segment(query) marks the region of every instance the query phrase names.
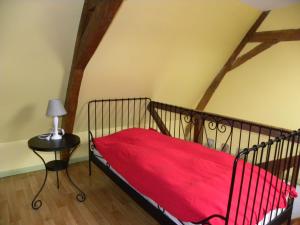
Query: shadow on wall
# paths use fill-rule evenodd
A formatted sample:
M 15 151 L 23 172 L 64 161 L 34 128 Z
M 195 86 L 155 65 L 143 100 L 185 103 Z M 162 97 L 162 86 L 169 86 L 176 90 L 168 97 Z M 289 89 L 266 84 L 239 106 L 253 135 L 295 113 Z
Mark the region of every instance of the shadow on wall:
M 27 128 L 29 123 L 33 123 L 30 121 L 33 121 L 34 117 L 35 108 L 36 108 L 34 104 L 27 104 L 14 113 L 9 121 L 7 122 L 6 127 L 7 127 L 6 132 L 7 137 L 12 137 L 17 136 L 17 138 L 20 134 L 24 133 L 24 129 L 26 129 Z
M 79 132 L 83 131 L 87 131 L 88 129 L 88 102 L 85 102 L 85 103 L 79 106 L 79 103 L 78 106 L 76 116 L 76 122 L 75 120 L 74 130 Z
M 59 96 L 63 101 L 65 98 L 68 82 L 73 55 L 76 38 L 81 12 L 83 5 L 84 0 L 61 0 L 58 5 L 57 2 L 49 3 L 47 7 L 41 7 L 46 11 L 43 13 L 47 14 L 50 10 L 54 16 L 49 16 L 43 20 L 41 26 L 45 40 L 47 40 L 49 47 L 56 56 L 58 62 L 62 69 L 61 89 Z
M 58 4 L 55 2 L 49 4 L 47 8 L 46 7 L 42 8 L 46 11 L 43 13 L 47 14 L 50 10 L 54 15 L 52 16 L 48 16 L 45 20 L 41 21 L 44 24 L 40 24 L 43 31 L 44 37 L 47 41 L 47 42 L 51 47 L 64 68 L 67 72 L 70 69 L 76 37 L 83 1 L 81 0 L 76 0 L 76 4 L 70 4 L 75 0 L 63 0 Z M 76 21 L 73 20 L 76 18 Z

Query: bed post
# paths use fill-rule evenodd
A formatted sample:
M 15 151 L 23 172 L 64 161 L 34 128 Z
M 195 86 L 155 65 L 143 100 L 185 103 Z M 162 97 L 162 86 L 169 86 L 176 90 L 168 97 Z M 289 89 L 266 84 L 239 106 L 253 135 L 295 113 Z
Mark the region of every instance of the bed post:
M 89 141 L 88 145 L 89 143 L 89 149 L 88 147 L 89 151 L 89 176 L 91 176 L 91 156 L 92 158 L 91 152 L 90 145 L 91 147 L 91 142 L 90 137 L 88 143 Z
M 147 105 L 146 107 L 145 105 L 146 110 L 145 115 L 145 120 L 146 118 L 147 110 L 149 113 L 149 128 L 155 128 L 153 127 L 152 126 L 151 113 L 153 109 L 151 108 L 153 108 L 152 99 L 148 99 L 150 100 L 148 104 Z
M 91 146 L 91 141 L 90 137 L 91 139 L 90 130 L 90 101 L 88 104 L 88 158 L 89 172 L 89 176 L 91 176 L 91 148 L 90 150 Z
M 242 153 L 239 153 L 236 157 L 234 163 L 232 173 L 231 184 L 229 196 L 227 208 L 226 218 L 225 221 L 225 225 L 228 225 L 229 223 L 229 219 L 231 207 L 232 198 L 234 189 L 235 181 L 236 171 L 238 162 L 240 158 L 240 154 Z

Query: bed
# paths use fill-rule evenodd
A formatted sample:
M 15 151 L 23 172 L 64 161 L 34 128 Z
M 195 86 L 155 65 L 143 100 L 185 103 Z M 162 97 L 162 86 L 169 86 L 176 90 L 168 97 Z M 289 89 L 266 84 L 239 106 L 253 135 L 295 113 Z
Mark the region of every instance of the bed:
M 217 225 L 226 224 L 249 224 L 254 225 L 290 223 L 294 199 L 298 196 L 295 188 L 297 181 L 300 161 L 299 136 L 299 131 L 291 132 L 281 129 L 213 114 L 200 112 L 167 104 L 156 102 L 148 98 L 94 100 L 89 102 L 88 111 L 89 146 L 89 166 L 93 163 L 99 167 L 161 224 L 179 225 L 202 224 L 213 224 Z

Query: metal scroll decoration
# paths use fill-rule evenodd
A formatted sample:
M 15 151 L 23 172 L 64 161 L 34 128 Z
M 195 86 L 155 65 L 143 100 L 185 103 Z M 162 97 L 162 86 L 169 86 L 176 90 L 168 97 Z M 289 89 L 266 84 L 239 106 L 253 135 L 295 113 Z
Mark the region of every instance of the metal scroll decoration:
M 228 126 L 232 127 L 232 123 L 231 125 L 230 121 L 222 119 L 218 120 L 216 118 L 212 118 L 214 119 L 209 120 L 208 124 L 208 128 L 211 130 L 216 130 L 220 132 L 221 133 L 225 133 L 227 129 Z

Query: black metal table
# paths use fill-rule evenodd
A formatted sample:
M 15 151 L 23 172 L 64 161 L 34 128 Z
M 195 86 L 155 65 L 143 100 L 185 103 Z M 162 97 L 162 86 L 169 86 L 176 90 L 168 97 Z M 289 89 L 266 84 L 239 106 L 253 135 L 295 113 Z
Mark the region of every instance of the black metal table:
M 80 143 L 80 138 L 73 134 L 64 134 L 60 140 L 47 140 L 39 138 L 39 136 L 35 136 L 28 141 L 28 147 L 41 159 L 44 164 L 45 168 L 45 177 L 43 183 L 41 187 L 35 196 L 32 201 L 32 209 L 38 209 L 42 206 L 42 202 L 38 197 L 45 185 L 47 179 L 48 171 L 55 171 L 57 180 L 57 187 L 59 190 L 59 184 L 58 171 L 65 170 L 68 178 L 70 182 L 79 192 L 76 197 L 77 201 L 83 202 L 86 197 L 84 192 L 80 190 L 80 188 L 74 183 L 69 175 L 68 170 L 69 160 L 71 156 Z M 55 159 L 46 163 L 41 155 L 37 153 L 37 151 L 42 152 L 54 152 Z M 57 159 L 57 152 L 61 152 L 65 150 L 69 150 L 70 152 L 69 158 L 66 160 Z

